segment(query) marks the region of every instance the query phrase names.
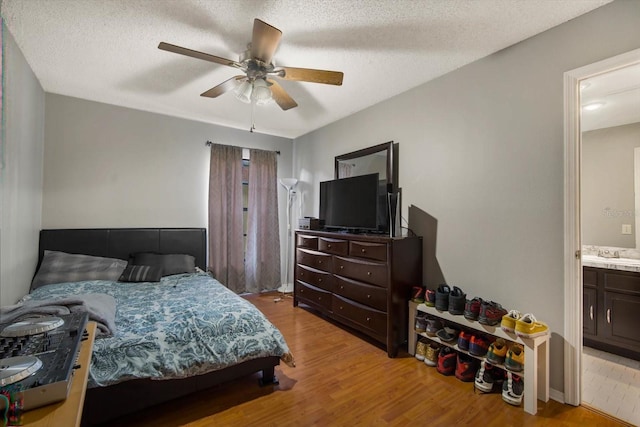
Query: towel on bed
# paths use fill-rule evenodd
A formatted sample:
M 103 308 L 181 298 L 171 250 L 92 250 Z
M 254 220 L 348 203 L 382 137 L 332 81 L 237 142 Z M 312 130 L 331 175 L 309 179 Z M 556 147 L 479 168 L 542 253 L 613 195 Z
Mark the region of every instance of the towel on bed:
M 101 293 L 91 293 L 89 294 L 79 294 L 72 297 L 59 299 L 33 300 L 29 300 L 13 305 L 0 307 L 0 323 L 8 323 L 20 320 L 29 317 L 47 315 L 62 315 L 69 314 L 73 312 L 87 312 L 90 320 L 97 322 L 97 337 L 105 337 L 113 335 L 116 330 L 115 322 L 116 302 L 112 296 Z

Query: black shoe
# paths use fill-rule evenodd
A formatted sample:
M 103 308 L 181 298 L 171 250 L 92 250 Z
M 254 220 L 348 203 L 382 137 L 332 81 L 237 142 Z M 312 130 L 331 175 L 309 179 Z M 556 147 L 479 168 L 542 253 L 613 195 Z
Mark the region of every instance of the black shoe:
M 450 292 L 448 300 L 448 311 L 453 315 L 461 315 L 464 313 L 466 301 L 466 295 L 458 286 L 454 286 L 452 291 Z
M 437 288 L 436 293 L 435 304 L 435 308 L 440 311 L 447 311 L 449 304 L 449 295 L 451 291 L 450 287 L 446 284 L 442 284 Z

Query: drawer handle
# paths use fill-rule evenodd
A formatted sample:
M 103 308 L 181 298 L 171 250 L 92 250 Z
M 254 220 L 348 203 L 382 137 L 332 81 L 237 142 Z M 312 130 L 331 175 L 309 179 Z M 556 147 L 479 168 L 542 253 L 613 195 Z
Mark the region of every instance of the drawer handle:
M 318 297 L 318 301 L 321 301 L 322 297 Z
M 367 297 L 367 299 L 370 299 L 371 297 L 372 296 L 368 294 Z
M 322 278 L 318 278 L 318 283 L 321 283 L 322 282 Z
M 364 249 L 361 249 L 362 254 L 363 253 L 366 253 L 366 249 L 362 248 Z
M 342 310 L 343 310 L 343 306 L 340 306 L 339 309 Z
M 607 309 L 606 315 L 607 321 L 607 323 L 611 324 L 611 309 Z
M 322 260 L 320 260 L 319 259 L 318 264 L 322 264 Z
M 589 311 L 590 320 L 593 320 L 594 318 L 594 310 L 593 305 L 591 305 Z
M 342 284 L 340 287 L 341 290 L 344 290 L 344 286 Z
M 343 267 L 345 266 L 341 265 L 339 267 L 341 270 L 345 268 Z
M 370 322 L 371 318 L 369 317 L 367 317 L 366 320 L 368 322 Z
M 304 289 L 300 289 L 300 293 L 303 293 L 304 291 Z
M 304 273 L 302 272 L 300 272 L 300 276 L 303 277 L 304 275 Z
M 371 276 L 372 273 L 369 271 L 367 272 L 367 276 Z
M 327 247 L 328 248 L 330 249 L 331 248 L 331 244 L 328 244 Z

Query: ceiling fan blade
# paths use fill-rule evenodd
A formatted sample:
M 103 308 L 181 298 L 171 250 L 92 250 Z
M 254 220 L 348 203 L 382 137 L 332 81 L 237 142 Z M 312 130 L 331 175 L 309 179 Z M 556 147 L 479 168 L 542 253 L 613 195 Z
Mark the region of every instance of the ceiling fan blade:
M 251 53 L 252 57 L 258 59 L 267 64 L 270 64 L 274 53 L 277 48 L 283 33 L 278 29 L 256 18 L 254 22 L 253 32 L 251 46 Z
M 233 77 L 214 87 L 208 90 L 201 94 L 201 96 L 206 97 L 214 98 L 219 96 L 226 92 L 235 88 L 237 83 L 241 80 L 246 79 L 246 76 L 239 75 Z
M 278 67 L 282 69 L 278 76 L 279 77 L 286 80 L 310 82 L 342 86 L 343 74 L 342 72 L 323 70 L 301 68 L 285 67 Z
M 272 93 L 273 98 L 278 105 L 285 111 L 295 107 L 298 105 L 288 94 L 283 87 L 279 85 L 275 80 L 267 79 L 267 83 L 271 84 L 270 88 Z
M 241 68 L 241 64 L 231 60 L 209 54 L 163 42 L 161 42 L 158 46 L 159 49 L 191 57 L 208 61 L 237 68 Z

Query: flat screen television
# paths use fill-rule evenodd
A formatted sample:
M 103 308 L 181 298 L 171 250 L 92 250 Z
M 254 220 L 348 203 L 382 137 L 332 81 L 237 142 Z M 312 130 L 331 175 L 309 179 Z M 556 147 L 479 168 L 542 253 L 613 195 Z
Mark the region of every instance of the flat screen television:
M 356 232 L 388 232 L 388 217 L 386 207 L 386 182 L 379 183 L 379 173 L 371 174 L 320 182 L 320 219 L 324 221 L 324 226 L 329 229 L 338 229 Z

